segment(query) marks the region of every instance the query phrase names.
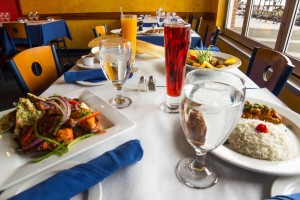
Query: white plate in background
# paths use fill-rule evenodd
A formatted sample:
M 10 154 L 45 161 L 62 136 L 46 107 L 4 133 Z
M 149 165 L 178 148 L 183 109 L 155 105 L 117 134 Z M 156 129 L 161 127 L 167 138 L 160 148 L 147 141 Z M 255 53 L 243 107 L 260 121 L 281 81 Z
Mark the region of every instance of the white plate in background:
M 97 82 L 83 81 L 77 81 L 75 82 L 81 85 L 88 86 L 96 86 L 103 85 L 109 83 L 109 81 L 105 80 Z
M 300 176 L 296 176 L 292 177 L 280 177 L 274 181 L 274 182 L 271 189 L 271 196 L 282 195 L 288 195 L 300 192 Z
M 101 66 L 99 62 L 96 62 L 94 59 L 94 64 L 89 66 L 83 64 L 81 57 L 78 61 L 77 59 L 76 65 L 81 68 L 86 69 L 101 69 Z
M 146 33 L 147 31 L 152 29 L 152 27 L 143 27 L 143 30 L 142 31 L 138 31 L 137 29 L 137 35 L 163 35 L 163 33 Z M 121 34 L 121 29 L 115 29 L 111 30 L 111 33 L 116 34 Z M 157 27 L 156 29 L 158 29 Z

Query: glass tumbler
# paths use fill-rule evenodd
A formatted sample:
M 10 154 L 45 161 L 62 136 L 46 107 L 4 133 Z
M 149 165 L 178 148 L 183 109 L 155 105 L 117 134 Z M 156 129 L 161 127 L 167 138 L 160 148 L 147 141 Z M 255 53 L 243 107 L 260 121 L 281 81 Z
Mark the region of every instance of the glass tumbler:
M 186 66 L 186 60 L 190 42 L 190 24 L 183 22 L 169 22 L 164 25 L 164 35 L 165 57 L 165 63 L 166 83 L 167 97 L 167 101 L 162 103 L 160 107 L 164 112 L 169 113 L 179 113 L 179 105 L 181 92 L 184 81 L 185 72 Z

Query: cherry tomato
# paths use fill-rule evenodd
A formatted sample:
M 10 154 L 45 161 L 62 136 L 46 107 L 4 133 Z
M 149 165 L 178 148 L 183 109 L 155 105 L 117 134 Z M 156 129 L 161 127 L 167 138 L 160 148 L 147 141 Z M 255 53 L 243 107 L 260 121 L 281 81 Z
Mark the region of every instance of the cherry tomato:
M 266 125 L 264 124 L 259 124 L 256 126 L 256 130 L 263 133 L 268 133 L 268 129 Z
M 197 60 L 196 56 L 190 55 L 190 59 L 196 61 Z
M 78 105 L 78 102 L 74 100 L 68 99 L 68 102 L 72 105 Z

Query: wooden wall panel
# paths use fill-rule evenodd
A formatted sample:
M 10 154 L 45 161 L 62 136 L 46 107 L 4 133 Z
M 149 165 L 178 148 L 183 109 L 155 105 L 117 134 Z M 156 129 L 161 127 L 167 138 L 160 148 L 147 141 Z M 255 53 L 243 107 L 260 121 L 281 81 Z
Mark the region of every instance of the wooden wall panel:
M 107 0 L 53 0 L 49 1 L 39 0 L 20 0 L 23 12 L 23 13 L 27 13 L 29 11 L 37 10 L 41 13 L 51 13 L 55 12 L 60 13 L 72 13 L 95 12 L 119 12 L 122 5 L 124 12 L 153 12 L 161 6 L 165 11 L 186 12 L 212 12 L 212 0 L 197 0 L 199 1 L 191 0 L 129 0 L 131 1 L 123 0 L 113 0 L 115 1 Z
M 120 6 L 122 6 L 124 13 L 128 13 L 140 15 L 145 14 L 155 15 L 155 11 L 161 6 L 166 12 L 170 11 L 175 13 L 184 19 L 188 19 L 188 15 L 192 13 L 196 16 L 202 16 L 205 23 L 216 23 L 216 3 L 221 0 L 197 0 L 199 1 L 191 0 L 129 0 L 131 1 L 123 0 L 116 0 L 114 1 L 108 0 L 53 0 L 49 1 L 39 0 L 19 0 L 23 12 L 23 16 L 27 16 L 27 13 L 31 11 L 38 11 L 41 19 L 45 19 L 48 16 L 59 15 L 66 20 L 73 37 L 73 41 L 67 41 L 68 47 L 72 49 L 87 49 L 87 44 L 93 37 L 91 29 L 97 25 L 106 24 L 108 27 L 108 31 L 115 29 L 120 27 Z

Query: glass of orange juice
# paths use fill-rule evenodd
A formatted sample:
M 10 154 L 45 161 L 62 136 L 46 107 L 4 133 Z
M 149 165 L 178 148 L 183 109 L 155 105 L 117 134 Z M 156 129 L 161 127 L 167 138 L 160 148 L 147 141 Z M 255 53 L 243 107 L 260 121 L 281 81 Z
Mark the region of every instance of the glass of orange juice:
M 137 15 L 123 14 L 125 15 L 121 15 L 121 22 L 122 36 L 125 40 L 126 39 L 130 40 L 132 44 L 133 54 L 132 53 L 133 58 L 135 58 L 136 50 L 136 44 L 137 26 Z

